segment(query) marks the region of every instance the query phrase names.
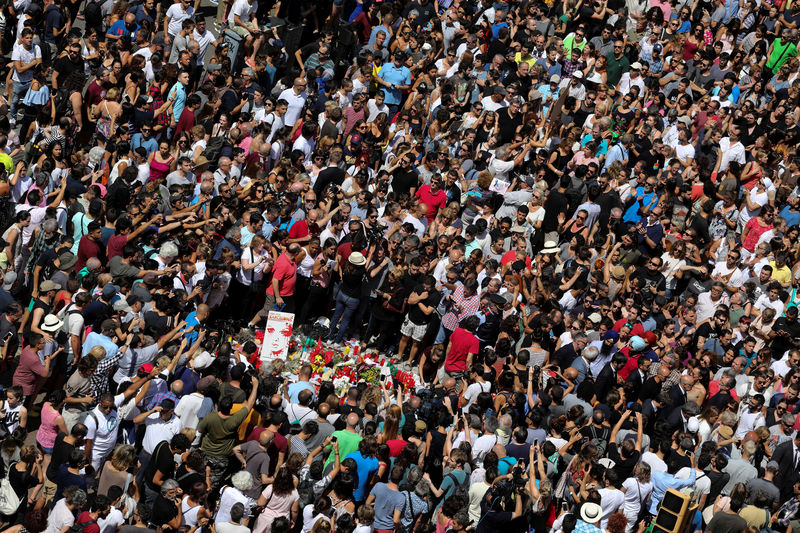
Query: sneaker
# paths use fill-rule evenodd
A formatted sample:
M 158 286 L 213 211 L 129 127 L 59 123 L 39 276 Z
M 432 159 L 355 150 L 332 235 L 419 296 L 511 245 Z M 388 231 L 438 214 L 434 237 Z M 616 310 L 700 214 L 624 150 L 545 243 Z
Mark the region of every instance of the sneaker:
M 218 0 L 209 0 L 209 3 L 213 6 L 218 6 L 219 3 Z

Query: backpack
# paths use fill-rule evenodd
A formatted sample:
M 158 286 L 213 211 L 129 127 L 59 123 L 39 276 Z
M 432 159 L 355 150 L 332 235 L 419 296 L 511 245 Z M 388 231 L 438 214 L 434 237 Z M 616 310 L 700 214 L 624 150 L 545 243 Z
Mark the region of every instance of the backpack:
M 599 456 L 602 457 L 605 455 L 606 448 L 608 444 L 608 440 L 603 438 L 605 434 L 605 430 L 598 436 L 594 427 L 594 426 L 589 425 L 592 436 L 590 440 L 598 449 Z
M 207 143 L 206 148 L 202 151 L 201 156 L 205 157 L 210 162 L 211 166 L 215 167 L 224 147 L 227 143 L 227 138 L 223 135 L 222 135 L 211 138 Z
M 91 519 L 80 523 L 76 522 L 68 529 L 66 533 L 83 533 L 85 528 L 89 526 L 98 523 L 94 520 Z
M 21 502 L 10 482 L 8 473 L 0 482 L 0 513 L 7 516 L 13 515 L 19 507 Z M 9 472 L 15 463 L 11 464 L 8 468 Z
M 306 505 L 313 504 L 316 500 L 314 490 L 315 481 L 308 475 L 304 480 L 300 481 L 297 487 L 297 491 L 299 496 L 299 501 L 300 509 L 304 509 Z
M 469 477 L 467 474 L 463 483 L 459 483 L 455 475 L 451 472 L 444 478 L 450 477 L 454 485 L 454 489 L 450 497 L 457 497 L 463 501 L 469 501 Z

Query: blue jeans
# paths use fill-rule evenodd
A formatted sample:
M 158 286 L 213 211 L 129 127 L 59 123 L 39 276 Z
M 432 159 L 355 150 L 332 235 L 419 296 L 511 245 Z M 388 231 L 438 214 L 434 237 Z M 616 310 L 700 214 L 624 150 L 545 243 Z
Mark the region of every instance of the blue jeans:
M 346 295 L 341 289 L 336 297 L 336 305 L 334 314 L 331 320 L 329 340 L 333 340 L 337 343 L 342 341 L 350 323 L 351 319 L 361 300 Z M 338 322 L 341 318 L 341 323 Z
M 17 106 L 19 101 L 24 98 L 32 82 L 22 82 L 12 81 L 13 86 L 11 99 L 9 113 L 11 118 L 16 120 Z

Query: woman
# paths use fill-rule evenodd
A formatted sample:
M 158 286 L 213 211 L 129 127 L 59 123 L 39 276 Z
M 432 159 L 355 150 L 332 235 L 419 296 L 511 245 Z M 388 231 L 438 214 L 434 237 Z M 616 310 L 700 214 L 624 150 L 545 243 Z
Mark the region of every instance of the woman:
M 135 469 L 138 465 L 138 456 L 133 446 L 125 444 L 116 447 L 112 454 L 111 459 L 103 464 L 100 474 L 98 484 L 98 494 L 107 494 L 108 489 L 114 485 L 123 489 L 123 494 L 136 495 L 138 489 L 135 477 Z
M 698 23 L 689 34 L 683 45 L 683 60 L 688 61 L 694 58 L 697 53 L 705 48 L 704 29 L 702 25 Z
M 709 437 L 715 424 L 716 424 L 719 414 L 719 409 L 713 406 L 709 406 L 698 416 L 699 424 L 699 428 L 697 434 L 701 444 L 706 441 Z
M 151 153 L 148 159 L 150 167 L 150 173 L 149 182 L 164 180 L 170 172 L 174 171 L 177 165 L 177 158 L 171 151 L 169 142 L 165 141 L 160 141 L 158 150 Z
M 43 509 L 36 509 L 26 513 L 26 514 L 21 524 L 14 525 L 4 530 L 3 533 L 40 533 L 46 529 L 48 524 L 48 511 Z
M 201 482 L 196 482 L 192 484 L 190 491 L 183 496 L 181 504 L 182 510 L 182 525 L 192 527 L 201 526 L 211 518 L 212 512 L 208 509 L 206 501 L 208 494 L 208 490 L 205 483 Z M 246 503 L 244 509 L 248 509 Z
M 62 408 L 66 402 L 66 392 L 62 389 L 51 392 L 42 408 L 41 415 L 41 423 L 36 434 L 36 441 L 40 448 L 44 454 L 42 468 L 46 471 L 52 457 L 53 449 L 58 433 L 61 432 L 65 434 L 69 434 L 64 420 L 60 413 Z
M 331 330 L 328 339 L 337 343 L 341 343 L 350 325 L 350 321 L 359 305 L 362 294 L 362 288 L 366 274 L 366 265 L 370 262 L 372 254 L 372 248 L 366 258 L 359 252 L 351 253 L 346 264 L 339 269 L 342 281 L 340 290 L 336 298 L 336 307 L 330 325 Z
M 378 443 L 388 445 L 390 449 L 390 457 L 398 457 L 408 442 L 400 436 L 401 423 L 403 417 L 400 405 L 394 404 L 389 407 L 386 414 L 385 420 L 383 424 L 383 431 L 378 437 Z
M 117 124 L 122 114 L 122 107 L 119 102 L 119 98 L 120 94 L 118 88 L 112 87 L 106 94 L 104 99 L 98 104 L 92 106 L 91 115 L 96 119 L 96 133 L 99 140 L 103 146 L 105 141 L 111 138 L 116 131 Z
M 559 227 L 559 232 L 561 236 L 561 241 L 562 245 L 569 242 L 576 236 L 581 236 L 584 243 L 588 238 L 590 228 L 585 224 L 589 213 L 583 209 L 579 209 L 576 214 L 575 217 Z
M 186 157 L 191 158 L 193 154 L 189 132 L 183 131 L 179 136 L 176 142 L 175 149 L 178 158 L 182 157 Z
M 318 236 L 312 236 L 299 254 L 295 259 L 297 266 L 297 278 L 295 290 L 295 296 L 297 300 L 305 302 L 309 292 L 314 265 L 321 249 Z
M 44 476 L 42 468 L 43 456 L 34 445 L 22 446 L 19 462 L 12 464 L 7 471 L 7 476 L 12 487 L 21 502 L 15 513 L 9 516 L 2 516 L 5 522 L 14 524 L 21 520 L 25 515 L 29 506 L 29 502 L 35 502 L 38 498 L 44 483 Z
M 234 307 L 233 314 L 240 318 L 246 314 L 250 317 L 249 308 L 243 303 L 253 300 L 255 294 L 264 291 L 263 280 L 264 274 L 269 272 L 271 268 L 272 257 L 265 248 L 266 239 L 260 235 L 255 235 L 242 252 L 240 260 L 241 265 L 231 283 L 230 291 L 231 301 L 238 302 L 242 304 Z
M 230 512 L 232 507 L 237 503 L 242 503 L 247 511 L 253 507 L 253 500 L 246 495 L 252 489 L 254 484 L 253 476 L 248 470 L 242 470 L 231 476 L 231 485 L 224 487 L 220 494 L 219 501 L 217 506 L 216 523 L 225 523 L 229 521 L 231 517 Z M 258 505 L 264 505 L 259 497 Z M 205 491 L 205 486 L 201 486 L 202 490 Z
M 230 130 L 230 126 L 231 126 L 229 118 L 226 113 L 221 113 L 218 120 L 211 130 L 211 138 L 219 136 L 227 136 Z
M 324 314 L 328 303 L 328 296 L 331 278 L 331 273 L 336 266 L 336 256 L 337 244 L 336 240 L 328 237 L 321 250 L 314 259 L 314 263 L 311 269 L 311 278 L 309 284 L 308 294 L 298 319 L 300 324 L 304 324 L 315 319 L 322 314 Z
M 686 265 L 686 243 L 683 241 L 677 241 L 670 247 L 669 251 L 664 252 L 661 257 L 662 264 L 660 269 L 666 280 L 666 287 L 668 298 L 677 285 L 678 279 L 676 275 L 681 268 Z
M 645 507 L 653 488 L 653 484 L 651 480 L 651 467 L 647 462 L 641 461 L 634 467 L 633 476 L 624 481 L 620 490 L 625 494 L 623 511 L 628 521 L 628 525 L 626 531 L 630 533 L 639 522 L 640 511 Z
M 279 517 L 290 516 L 291 525 L 293 529 L 299 510 L 299 495 L 295 487 L 294 476 L 284 464 L 277 471 L 273 483 L 265 488 L 258 500 L 257 505 L 263 509 L 256 521 L 251 533 L 271 533 L 272 521 Z
M 631 94 L 625 94 L 622 99 L 621 103 L 614 109 L 611 115 L 612 121 L 611 129 L 615 137 L 623 135 L 631 131 L 635 124 L 634 118 L 635 116 L 635 112 L 632 106 L 634 100 Z

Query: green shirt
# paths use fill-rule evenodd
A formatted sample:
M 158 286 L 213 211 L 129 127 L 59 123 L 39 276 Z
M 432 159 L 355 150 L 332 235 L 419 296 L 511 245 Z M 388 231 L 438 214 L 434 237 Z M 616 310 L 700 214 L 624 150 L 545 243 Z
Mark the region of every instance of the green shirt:
M 586 45 L 587 42 L 585 38 L 579 43 L 575 43 L 575 34 L 571 32 L 563 41 L 563 48 L 565 53 L 565 57 L 572 59 L 573 50 L 575 50 L 578 58 L 582 54 L 582 50 Z
M 780 67 L 793 57 L 798 56 L 798 51 L 796 45 L 791 42 L 785 45 L 779 37 L 773 43 L 773 49 L 768 61 L 766 67 L 772 70 L 773 73 L 777 73 Z
M 344 458 L 349 454 L 358 451 L 358 446 L 362 438 L 359 434 L 344 430 L 340 430 L 335 432 L 331 435 L 337 438 L 340 458 Z M 323 470 L 334 460 L 335 454 L 330 453 L 324 465 Z M 333 448 L 330 445 L 328 449 Z
M 217 411 L 211 412 L 202 419 L 197 429 L 203 436 L 201 447 L 202 451 L 209 455 L 222 457 L 231 455 L 234 445 L 238 428 L 248 415 L 251 410 L 245 407 L 241 409 L 232 415 L 226 418 L 222 418 Z
M 616 58 L 613 52 L 606 56 L 607 60 L 607 65 L 606 69 L 607 75 L 607 80 L 606 85 L 609 87 L 613 87 L 617 85 L 622 75 L 630 70 L 630 63 L 628 57 L 624 53 L 620 59 Z

